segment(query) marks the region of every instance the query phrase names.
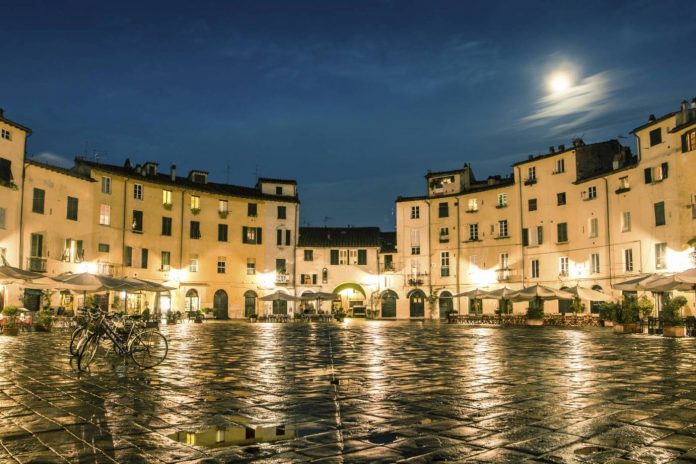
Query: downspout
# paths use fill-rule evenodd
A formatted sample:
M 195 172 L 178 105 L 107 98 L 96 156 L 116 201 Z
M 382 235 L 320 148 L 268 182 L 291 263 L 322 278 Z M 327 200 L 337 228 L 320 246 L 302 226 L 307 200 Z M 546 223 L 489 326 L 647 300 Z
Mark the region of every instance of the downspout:
M 183 270 L 183 236 L 184 224 L 185 194 L 186 190 L 182 190 L 181 214 L 180 217 L 180 239 L 179 262 L 179 271 Z
M 126 224 L 127 198 L 128 184 L 129 178 L 125 178 L 124 181 L 123 202 L 122 226 L 122 252 L 121 254 L 122 268 L 125 267 L 124 259 L 125 257 L 125 250 Z
M 432 295 L 433 290 L 432 279 L 432 270 L 433 272 L 432 263 L 432 256 L 433 250 L 432 252 L 431 229 L 432 226 L 431 221 L 431 210 L 430 212 L 431 205 L 429 200 L 426 200 L 426 204 L 428 205 L 428 281 L 429 295 Z
M 608 181 L 606 177 L 603 178 L 605 185 L 605 204 L 606 226 L 606 230 L 608 249 L 609 283 L 611 288 L 613 276 L 612 271 L 612 262 L 613 262 L 611 234 L 610 219 L 610 210 L 609 212 L 610 205 L 609 198 Z
M 293 260 L 292 264 L 293 268 L 293 294 L 297 297 L 297 262 L 299 258 L 297 255 L 297 246 L 299 238 L 299 204 L 295 203 L 295 218 L 294 223 L 293 244 Z
M 23 225 L 24 227 L 23 218 L 23 211 L 24 200 L 26 173 L 26 141 L 32 134 L 32 132 L 28 132 L 25 138 L 25 147 L 23 157 L 21 177 L 22 187 L 20 194 L 20 211 L 19 230 L 20 234 L 19 239 L 19 257 L 18 268 L 22 269 L 23 255 L 24 234 Z
M 516 179 L 518 184 L 519 194 L 519 201 L 520 199 L 519 208 L 520 227 L 521 237 L 520 245 L 521 247 L 521 268 L 522 286 L 525 287 L 525 250 L 522 232 L 524 228 L 523 212 L 522 189 L 521 174 L 519 166 L 516 166 L 517 174 Z
M 456 258 L 457 262 L 456 271 L 456 292 L 458 295 L 461 291 L 460 288 L 460 284 L 461 246 L 461 238 L 460 233 L 461 229 L 460 218 L 460 206 L 461 197 L 459 197 L 457 201 L 457 235 L 456 233 L 457 241 L 457 254 Z M 457 297 L 457 313 L 459 314 L 460 303 L 461 297 Z

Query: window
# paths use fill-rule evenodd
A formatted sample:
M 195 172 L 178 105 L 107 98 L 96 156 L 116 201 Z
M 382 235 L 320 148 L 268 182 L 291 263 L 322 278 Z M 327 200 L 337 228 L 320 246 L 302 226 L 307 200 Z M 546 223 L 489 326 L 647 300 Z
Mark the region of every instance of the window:
M 281 186 L 276 186 L 275 191 L 276 191 L 276 195 L 283 195 L 283 187 Z
M 283 244 L 283 231 L 282 229 L 278 229 L 277 232 L 277 246 L 282 246 Z
M 172 234 L 172 218 L 170 217 L 162 217 L 162 235 L 165 236 L 171 236 Z
M 449 269 L 450 262 L 449 253 L 448 251 L 444 251 L 442 252 L 441 253 L 441 276 L 444 277 L 448 277 L 450 274 L 450 267 Z
M 190 238 L 193 239 L 200 239 L 201 237 L 200 222 L 198 221 L 190 221 Z
M 623 212 L 622 211 L 621 224 L 621 231 L 624 232 L 629 232 L 631 229 L 631 213 L 627 211 Z
M 559 276 L 567 277 L 569 274 L 569 259 L 567 256 L 563 256 L 559 258 Z
M 132 267 L 133 262 L 132 264 L 133 251 L 132 247 L 128 246 L 126 246 L 124 250 L 124 266 L 128 267 Z
M 247 258 L 247 265 L 246 267 L 247 271 L 247 275 L 255 275 L 256 273 L 256 265 L 255 258 Z
M 78 263 L 84 261 L 84 256 L 83 241 L 81 240 L 65 239 L 64 244 L 64 248 L 61 260 L 65 262 L 71 262 Z
M 623 250 L 623 257 L 624 271 L 627 272 L 632 272 L 634 268 L 633 263 L 633 253 L 631 248 L 628 248 Z
M 195 212 L 200 211 L 200 197 L 193 194 L 190 198 L 190 208 L 192 212 Z
M 531 262 L 531 277 L 534 278 L 539 278 L 540 272 L 539 260 L 537 259 L 532 259 Z
M 199 268 L 199 262 L 198 255 L 192 255 L 189 260 L 189 272 L 195 273 L 198 272 Z
M 328 284 L 328 270 L 327 268 L 323 268 L 322 271 L 322 283 L 326 284 L 327 282 Z
M 228 240 L 228 225 L 226 224 L 218 224 L 218 241 L 221 242 L 227 242 Z
M 650 146 L 653 146 L 658 144 L 662 142 L 662 139 L 661 128 L 659 128 L 652 130 L 649 134 L 650 142 Z
M 162 251 L 161 254 L 161 270 L 165 271 L 169 271 L 170 269 L 171 253 L 168 251 Z
M 557 193 L 557 204 L 558 206 L 565 205 L 566 203 L 566 193 L 564 192 L 559 192 L 561 193 Z
M 411 254 L 414 255 L 420 255 L 420 247 L 418 246 L 412 246 L 411 249 Z
M 32 212 L 40 214 L 44 214 L 45 194 L 45 190 L 36 188 L 34 188 L 33 191 Z
M 533 199 L 529 199 L 528 202 L 528 210 L 531 211 L 536 211 L 537 209 L 537 199 L 535 198 Z
M 469 224 L 469 241 L 476 241 L 479 239 L 478 230 L 478 224 L 476 223 L 471 223 L 473 224 Z
M 171 206 L 172 204 L 172 191 L 170 190 L 163 190 L 162 193 L 162 202 L 164 206 Z
M 103 253 L 108 253 L 110 250 L 110 245 L 105 243 L 99 243 L 98 246 L 98 252 Z
M 278 229 L 277 232 L 277 246 L 290 246 L 291 244 L 291 231 L 288 229 Z
M 243 226 L 243 243 L 248 244 L 262 244 L 262 228 L 258 227 L 251 227 Z
M 313 250 L 304 250 L 304 261 L 313 261 Z
M 281 258 L 274 261 L 276 261 L 276 265 L 275 270 L 276 268 L 276 274 L 279 274 L 284 275 L 287 273 L 286 260 Z
M 301 274 L 301 283 L 304 285 L 316 285 L 317 283 L 317 274 Z
M 30 257 L 43 257 L 43 244 L 44 238 L 42 234 L 31 233 L 31 240 Z
M 564 160 L 565 159 L 561 158 L 556 160 L 555 165 L 555 169 L 554 174 L 557 174 L 565 172 L 565 165 Z
M 447 227 L 442 227 L 441 229 L 440 227 L 439 240 L 442 244 L 443 243 L 449 242 L 449 231 Z
M 333 250 L 330 250 L 330 264 L 333 265 L 338 265 L 339 263 L 339 250 L 335 249 L 331 249 Z
M 596 218 L 590 218 L 589 221 L 589 238 L 594 238 L 598 237 L 598 219 Z
M 419 206 L 413 206 L 411 207 L 411 211 L 410 218 L 413 219 L 419 219 L 420 217 L 420 210 Z
M 143 198 L 143 186 L 140 184 L 134 184 L 133 195 L 134 195 L 134 199 L 138 200 L 142 200 Z
M 468 211 L 472 212 L 477 211 L 478 211 L 478 203 L 477 199 L 473 198 L 468 200 Z
M 217 273 L 220 274 L 225 274 L 226 272 L 226 257 L 222 256 L 217 257 Z
M 0 208 L 0 229 L 5 229 L 6 227 L 6 209 L 4 208 Z
M 527 179 L 528 181 L 532 181 L 536 180 L 536 168 L 534 167 L 528 167 L 527 173 L 528 173 Z
M 630 186 L 628 176 L 624 176 L 619 178 L 619 186 L 618 191 L 620 192 L 630 190 Z
M 219 200 L 218 205 L 218 213 L 222 215 L 226 215 L 228 212 L 228 201 L 226 200 Z
M 499 220 L 498 223 L 498 236 L 501 237 L 508 237 L 508 221 L 506 220 Z
M 503 270 L 509 270 L 509 254 L 507 253 L 501 253 L 499 256 L 500 268 Z
M 358 250 L 357 259 L 357 264 L 360 265 L 367 265 L 367 250 L 365 249 L 360 249 Z
M 101 179 L 101 192 L 104 194 L 111 194 L 111 179 L 110 177 L 102 176 Z
M 644 168 L 644 176 L 646 184 L 658 182 L 668 178 L 669 172 L 669 165 L 666 161 L 659 166 L 650 168 Z
M 597 193 L 596 186 L 590 186 L 588 189 L 587 194 L 587 198 L 589 199 L 593 199 L 597 197 Z
M 591 274 L 596 274 L 600 273 L 600 256 L 598 253 L 594 253 L 592 254 L 591 255 L 591 261 L 590 270 Z
M 439 203 L 439 216 L 440 218 L 444 218 L 449 216 L 448 203 L 446 202 L 441 202 L 443 203 Z
M 12 184 L 13 177 L 11 167 L 11 161 L 4 158 L 0 158 L 0 185 L 8 186 Z
M 66 216 L 68 220 L 78 221 L 78 198 L 67 196 L 67 214 Z
M 665 209 L 664 202 L 659 202 L 654 204 L 655 226 L 661 226 L 666 224 Z
M 568 232 L 567 223 L 558 223 L 557 226 L 557 242 L 560 243 L 564 243 L 568 241 Z
M 347 264 L 349 263 L 348 258 L 348 250 L 340 250 L 339 253 L 339 264 Z
M 256 217 L 257 215 L 257 204 L 253 203 L 249 203 L 248 206 L 247 210 L 247 215 L 250 217 Z
M 143 269 L 147 269 L 148 267 L 149 254 L 149 250 L 145 248 L 144 248 L 142 249 L 141 250 L 141 268 Z
M 357 264 L 357 250 L 350 250 L 348 251 L 349 255 L 349 259 L 347 263 L 343 263 L 346 264 L 353 264 L 353 265 Z
M 287 216 L 286 211 L 286 206 L 278 206 L 277 209 L 277 218 L 280 219 L 286 219 Z
M 110 224 L 110 205 L 106 204 L 101 204 L 100 207 L 100 213 L 99 224 L 109 226 Z
M 696 130 L 688 132 L 682 135 L 682 152 L 686 152 L 693 151 L 696 147 Z
M 133 232 L 143 232 L 143 211 L 133 210 L 132 217 L 132 228 Z
M 538 226 L 530 229 L 524 228 L 522 231 L 522 238 L 523 246 L 535 246 L 543 244 L 543 226 Z
M 497 207 L 499 208 L 506 207 L 508 204 L 508 197 L 506 193 L 502 193 L 497 195 Z
M 11 140 L 11 133 L 10 131 L 6 129 L 2 129 L 1 131 L 0 129 L 0 136 L 3 138 L 1 139 Z

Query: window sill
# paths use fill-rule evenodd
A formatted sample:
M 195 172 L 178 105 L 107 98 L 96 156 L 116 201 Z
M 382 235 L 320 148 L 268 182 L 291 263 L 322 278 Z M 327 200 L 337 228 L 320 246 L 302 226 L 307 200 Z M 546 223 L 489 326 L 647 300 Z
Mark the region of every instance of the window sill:
M 567 240 L 565 241 L 563 241 L 555 242 L 556 245 L 565 245 L 569 244 L 569 241 Z
M 504 236 L 497 236 L 496 235 L 495 240 L 500 240 L 512 238 L 511 237 L 510 235 L 506 235 Z
M 464 212 L 468 214 L 475 213 L 476 213 L 480 210 L 476 209 L 468 209 Z
M 584 200 L 582 201 L 590 201 L 595 200 L 598 198 L 596 197 L 586 197 L 582 199 Z
M 556 175 L 560 174 L 565 173 L 564 169 L 563 171 L 554 171 L 553 170 L 552 175 Z
M 631 190 L 630 187 L 626 187 L 628 188 L 620 188 L 615 191 L 616 194 L 620 194 L 625 193 Z
M 465 240 L 464 243 L 471 243 L 480 242 L 483 240 L 479 239 L 468 239 L 470 240 Z
M 131 229 L 131 232 L 135 234 L 143 234 L 143 232 L 144 231 L 140 230 Z
M 497 210 L 498 209 L 507 208 L 508 206 L 507 204 L 501 205 L 499 204 L 495 206 Z
M 527 179 L 524 181 L 524 185 L 526 186 L 530 186 L 535 184 L 537 183 L 537 179 L 535 178 L 533 179 Z
M 557 203 L 557 206 L 564 206 L 568 203 Z

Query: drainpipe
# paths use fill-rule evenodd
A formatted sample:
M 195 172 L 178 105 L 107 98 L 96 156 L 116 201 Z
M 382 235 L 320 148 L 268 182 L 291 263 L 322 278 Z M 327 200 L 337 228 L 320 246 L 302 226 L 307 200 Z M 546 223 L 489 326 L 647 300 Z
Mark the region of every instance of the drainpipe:
M 186 190 L 182 190 L 181 214 L 180 217 L 180 239 L 179 262 L 179 271 L 183 270 L 183 242 L 184 220 L 185 198 L 185 194 Z
M 456 271 L 456 293 L 458 294 L 461 292 L 460 287 L 460 268 L 461 262 L 460 258 L 461 254 L 461 238 L 460 233 L 461 229 L 460 218 L 460 206 L 461 196 L 457 201 L 457 235 L 456 233 L 457 241 L 457 254 L 456 258 L 457 262 Z M 457 313 L 459 314 L 460 303 L 461 297 L 457 297 Z
M 299 258 L 297 255 L 297 245 L 299 238 L 299 205 L 295 203 L 295 214 L 293 238 L 293 263 L 292 261 L 293 271 L 292 273 L 293 277 L 293 292 L 296 297 L 297 295 L 297 261 Z
M 124 260 L 125 254 L 125 246 L 126 228 L 127 230 L 126 222 L 127 200 L 128 185 L 129 177 L 124 179 L 123 203 L 122 226 L 123 224 L 122 233 L 122 254 L 121 252 L 122 270 L 125 266 Z
M 520 199 L 519 208 L 520 228 L 521 236 L 521 240 L 520 244 L 521 248 L 521 271 L 522 283 L 523 289 L 525 286 L 525 249 L 524 244 L 522 238 L 522 232 L 524 228 L 523 211 L 522 191 L 522 187 L 521 174 L 519 166 L 516 166 L 517 174 L 516 178 L 518 183 L 519 195 L 519 201 Z
M 609 284 L 611 288 L 613 276 L 612 271 L 612 243 L 611 238 L 610 215 L 610 209 L 608 181 L 606 177 L 603 178 L 605 185 L 605 205 L 606 227 L 606 233 L 608 250 L 609 278 Z
M 32 131 L 26 134 L 25 140 L 22 167 L 21 178 L 22 186 L 20 194 L 20 211 L 19 230 L 20 234 L 19 239 L 19 243 L 18 268 L 22 269 L 23 257 L 24 232 L 23 229 L 24 225 L 23 220 L 23 211 L 25 186 L 26 174 L 26 140 L 32 135 Z

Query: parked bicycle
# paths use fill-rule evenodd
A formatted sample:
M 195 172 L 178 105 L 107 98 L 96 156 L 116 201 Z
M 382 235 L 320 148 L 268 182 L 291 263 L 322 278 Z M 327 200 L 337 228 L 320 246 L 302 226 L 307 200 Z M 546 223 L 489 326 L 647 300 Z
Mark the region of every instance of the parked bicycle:
M 165 336 L 157 330 L 152 328 L 146 329 L 140 323 L 140 316 L 131 316 L 126 318 L 110 317 L 106 312 L 100 310 L 91 312 L 75 348 L 77 359 L 78 370 L 86 370 L 92 362 L 102 340 L 110 340 L 116 354 L 124 357 L 128 356 L 139 366 L 143 368 L 152 368 L 163 362 L 168 352 L 168 342 Z

